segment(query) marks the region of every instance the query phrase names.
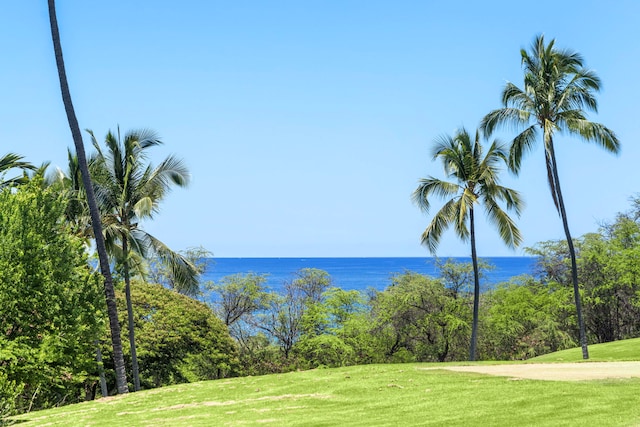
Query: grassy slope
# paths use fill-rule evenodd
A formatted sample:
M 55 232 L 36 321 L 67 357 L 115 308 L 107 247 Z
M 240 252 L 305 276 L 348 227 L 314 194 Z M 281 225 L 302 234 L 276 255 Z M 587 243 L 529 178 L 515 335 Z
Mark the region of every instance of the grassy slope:
M 640 361 L 640 338 L 633 339 L 593 345 L 589 345 L 589 361 Z M 537 362 L 541 363 L 554 362 L 577 362 L 582 361 L 582 353 L 580 348 L 574 348 L 529 359 L 530 362 Z
M 403 365 L 372 365 L 223 380 L 180 385 L 153 390 L 24 415 L 19 426 L 162 426 L 259 425 L 268 424 L 280 426 L 333 426 L 462 425 L 466 426 L 519 425 L 552 426 L 587 425 L 610 426 L 640 424 L 640 380 L 620 380 L 569 382 L 520 380 L 439 370 L 435 364 L 407 364 Z M 590 347 L 594 360 L 640 360 L 640 339 L 622 342 Z M 576 358 L 573 353 L 550 355 L 536 361 L 578 361 L 580 356 L 578 348 Z

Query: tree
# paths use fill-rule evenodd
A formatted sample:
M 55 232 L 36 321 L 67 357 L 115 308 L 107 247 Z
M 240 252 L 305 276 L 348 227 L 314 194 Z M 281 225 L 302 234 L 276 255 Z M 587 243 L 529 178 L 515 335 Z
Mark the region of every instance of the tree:
M 431 206 L 430 197 L 434 195 L 444 198 L 451 197 L 432 219 L 422 236 L 422 244 L 428 247 L 434 255 L 443 232 L 451 225 L 460 239 L 464 241 L 470 240 L 474 277 L 474 300 L 472 332 L 469 359 L 473 361 L 476 357 L 478 318 L 480 289 L 478 259 L 476 251 L 475 230 L 475 204 L 482 203 L 489 219 L 497 228 L 500 236 L 506 245 L 512 248 L 517 247 L 522 241 L 520 233 L 514 222 L 498 203 L 504 200 L 507 209 L 513 209 L 519 216 L 522 205 L 519 193 L 499 184 L 499 164 L 506 161 L 506 150 L 497 141 L 493 142 L 484 156 L 478 131 L 473 142 L 466 129 L 461 129 L 453 137 L 444 136 L 437 140 L 433 150 L 433 158 L 442 160 L 446 176 L 457 181 L 449 182 L 432 177 L 420 180 L 420 184 L 413 194 L 413 201 L 427 214 Z
M 91 223 L 91 218 L 86 195 L 82 179 L 82 175 L 77 155 L 68 149 L 67 156 L 68 162 L 66 171 L 57 168 L 55 172 L 48 180 L 52 183 L 59 183 L 62 191 L 64 191 L 69 202 L 67 204 L 66 218 L 70 225 L 74 234 L 84 239 L 89 245 L 89 241 L 93 239 L 93 229 Z
M 316 303 L 321 301 L 324 292 L 330 288 L 332 284 L 332 280 L 330 276 L 326 271 L 314 268 L 303 268 L 295 273 L 296 278 L 294 280 L 293 285 L 299 289 L 305 299 L 312 303 Z
M 437 258 L 435 263 L 439 273 L 439 277 L 444 281 L 445 286 L 452 294 L 456 298 L 461 294 L 467 293 L 474 283 L 474 272 L 473 263 L 464 262 L 460 262 L 453 259 L 447 259 L 445 262 Z M 484 279 L 487 271 L 495 267 L 482 260 L 478 261 L 479 278 Z
M 211 284 L 209 288 L 215 295 L 213 302 L 214 310 L 222 320 L 227 327 L 231 327 L 239 321 L 245 318 L 250 317 L 257 311 L 266 308 L 269 298 L 264 285 L 267 279 L 266 275 L 260 275 L 253 273 L 246 274 L 237 274 L 223 277 L 218 283 Z M 237 339 L 241 338 L 236 336 Z
M 236 348 L 227 328 L 206 304 L 168 289 L 158 284 L 145 283 L 134 279 L 135 283 L 132 287 L 131 298 L 134 309 L 134 326 L 136 330 L 136 343 L 139 351 L 141 384 L 146 388 L 164 386 L 172 384 L 215 379 L 237 375 L 238 371 L 238 364 Z M 118 289 L 116 295 L 122 314 L 127 304 L 125 293 Z
M 88 130 L 97 153 L 96 159 L 91 163 L 96 196 L 105 225 L 104 231 L 107 248 L 121 267 L 125 282 L 125 293 L 127 301 L 129 336 L 135 391 L 140 390 L 139 371 L 135 343 L 134 319 L 131 298 L 130 280 L 133 252 L 142 258 L 147 258 L 152 253 L 168 263 L 175 281 L 185 288 L 197 287 L 197 268 L 183 256 L 172 251 L 162 242 L 142 229 L 139 222 L 146 218 L 152 218 L 154 213 L 158 212 L 159 203 L 169 191 L 172 184 L 183 187 L 188 183 L 189 173 L 182 161 L 173 156 L 169 156 L 156 167 L 145 163 L 147 149 L 163 143 L 153 132 L 146 130 L 127 132 L 122 140 L 119 129 L 117 135 L 109 131 L 105 139 L 106 151 L 102 149 L 92 131 Z
M 92 355 L 94 343 L 103 328 L 104 303 L 101 299 L 99 277 L 91 272 L 82 240 L 72 235 L 64 218 L 66 198 L 57 188 L 44 188 L 40 178 L 23 185 L 16 190 L 4 189 L 0 193 L 0 413 L 10 387 L 16 392 L 18 410 L 25 411 L 81 401 L 84 397 L 86 387 L 97 378 L 97 365 Z
M 568 223 L 568 219 L 561 189 L 553 138 L 557 132 L 565 132 L 597 144 L 609 152 L 619 153 L 619 142 L 614 132 L 603 125 L 587 120 L 584 109 L 597 112 L 597 103 L 594 93 L 600 90 L 600 79 L 593 71 L 583 68 L 583 57 L 575 51 L 555 49 L 555 39 L 545 45 L 544 36 L 540 35 L 535 38 L 530 51 L 521 50 L 522 63 L 524 70 L 524 90 L 509 82 L 504 89 L 502 95 L 503 108 L 492 111 L 483 118 L 481 126 L 486 135 L 491 135 L 498 126 L 508 124 L 526 128 L 512 140 L 509 156 L 509 166 L 515 173 L 519 172 L 524 154 L 531 150 L 538 138 L 538 132 L 542 133 L 548 182 L 554 204 L 561 218 L 571 258 L 571 272 L 575 303 L 578 319 L 583 359 L 589 359 L 585 325 L 582 313 L 575 251 Z
M 0 188 L 7 186 L 18 184 L 26 182 L 26 178 L 25 174 L 28 169 L 32 171 L 36 169 L 34 166 L 27 162 L 22 161 L 23 156 L 13 153 L 8 153 L 0 158 Z M 5 178 L 5 174 L 12 169 L 20 169 L 23 171 L 23 175 L 16 176 L 11 178 Z
M 434 361 L 460 360 L 466 352 L 466 344 L 469 337 L 469 307 L 466 299 L 455 297 L 450 290 L 445 287 L 443 281 L 413 272 L 406 272 L 392 277 L 392 285 L 383 291 L 377 293 L 372 303 L 372 311 L 375 319 L 371 332 L 372 336 L 382 340 L 387 361 Z
M 73 105 L 67 80 L 55 7 L 55 0 L 48 0 L 48 6 L 52 39 L 60 84 L 62 98 L 73 139 L 87 199 L 101 272 L 104 278 L 104 288 L 110 327 L 117 386 L 118 393 L 127 393 L 128 389 L 122 347 L 114 289 L 106 247 L 102 233 L 102 227 L 100 216 L 91 181 L 81 133 Z
M 267 302 L 267 307 L 259 315 L 255 326 L 264 331 L 276 340 L 285 359 L 288 360 L 292 349 L 304 333 L 319 326 L 309 317 L 319 313 L 316 306 L 322 303 L 323 293 L 331 286 L 331 277 L 326 271 L 310 268 L 305 268 L 295 272 L 295 279 L 284 283 L 282 295 L 274 295 Z
M 486 329 L 485 339 L 482 340 L 481 349 L 491 360 L 522 360 L 575 346 L 570 327 L 575 321 L 572 308 L 570 288 L 555 282 L 541 282 L 530 276 L 524 275 L 512 278 L 508 283 L 503 283 L 486 293 L 486 311 L 483 324 Z

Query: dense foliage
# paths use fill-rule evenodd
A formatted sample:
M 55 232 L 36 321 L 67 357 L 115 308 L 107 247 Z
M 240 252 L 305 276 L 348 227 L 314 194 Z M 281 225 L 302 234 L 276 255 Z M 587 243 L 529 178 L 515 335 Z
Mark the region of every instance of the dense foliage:
M 270 291 L 263 286 L 264 278 L 253 274 L 229 276 L 212 286 L 212 303 L 217 313 L 228 320 L 234 311 L 230 326 L 238 345 L 243 373 L 255 374 L 327 366 L 335 367 L 355 364 L 422 361 L 427 362 L 465 360 L 471 335 L 474 278 L 471 264 L 439 261 L 439 277 L 431 277 L 412 272 L 398 273 L 391 278 L 390 286 L 383 290 L 363 293 L 331 287 L 330 278 L 326 272 L 310 269 L 302 270 L 278 292 Z M 534 274 L 512 278 L 508 283 L 492 284 L 481 294 L 480 326 L 478 356 L 485 360 L 520 360 L 579 345 L 580 335 L 573 299 L 570 255 L 565 241 L 543 242 L 527 250 L 538 259 Z M 597 233 L 590 233 L 575 241 L 589 343 L 598 343 L 640 336 L 640 209 L 639 197 L 633 201 L 634 210 L 619 215 L 613 222 L 603 225 Z M 481 271 L 492 267 L 481 263 Z
M 161 285 L 132 280 L 131 292 L 140 363 L 141 385 L 145 388 L 238 375 L 252 375 L 303 369 L 373 363 L 454 361 L 466 359 L 471 335 L 474 280 L 472 264 L 440 261 L 438 278 L 405 271 L 392 276 L 387 289 L 358 292 L 335 288 L 327 271 L 312 269 L 299 270 L 276 292 L 265 287 L 265 277 L 251 273 L 230 276 L 206 286 L 208 305 Z M 101 338 L 109 392 L 116 389 L 100 283 L 88 266 L 82 238 L 73 236 L 65 219 L 66 199 L 56 186 L 47 188 L 38 179 L 30 184 L 0 193 L 0 318 L 4 333 L 0 337 L 0 414 L 52 406 L 96 396 L 99 370 L 95 359 L 96 341 Z M 548 241 L 528 249 L 538 260 L 534 275 L 513 278 L 509 283 L 488 284 L 484 278 L 479 317 L 478 358 L 487 360 L 523 359 L 578 345 L 579 331 L 573 301 L 569 254 L 565 241 Z M 640 266 L 640 198 L 633 201 L 633 209 L 575 241 L 589 342 L 595 343 L 640 336 Z M 120 282 L 117 294 L 121 325 L 126 323 L 124 288 Z M 480 273 L 492 267 L 480 261 Z
M 43 189 L 40 181 L 35 181 L 16 190 L 5 189 L 0 194 L 0 390 L 3 404 L 21 410 L 46 407 L 77 401 L 84 398 L 85 388 L 96 377 L 95 342 L 104 325 L 105 309 L 98 278 L 89 268 L 83 242 L 71 234 L 64 218 L 66 203 L 60 192 L 53 188 Z
M 134 321 L 139 362 L 141 387 L 150 388 L 177 383 L 221 378 L 238 374 L 238 366 L 235 345 L 230 336 L 227 328 L 215 315 L 207 305 L 159 285 L 146 283 L 139 281 L 131 281 L 131 299 L 134 309 Z M 122 286 L 116 290 L 116 294 L 121 323 L 125 324 L 127 315 L 124 291 Z M 108 355 L 110 347 L 104 346 L 106 368 L 110 368 Z M 113 385 L 112 377 L 108 379 L 109 385 Z M 125 354 L 129 354 L 128 350 L 125 345 Z

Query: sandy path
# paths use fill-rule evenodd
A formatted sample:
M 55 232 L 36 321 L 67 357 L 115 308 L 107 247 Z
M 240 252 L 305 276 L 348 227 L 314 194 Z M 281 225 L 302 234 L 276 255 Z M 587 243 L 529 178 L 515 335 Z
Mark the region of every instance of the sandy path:
M 443 369 L 460 372 L 470 372 L 501 376 L 505 376 L 524 379 L 550 380 L 573 381 L 614 378 L 630 378 L 635 377 L 640 378 L 640 362 L 585 362 L 581 363 L 564 363 L 530 364 L 496 365 L 468 366 L 445 366 L 441 368 L 427 368 L 431 369 Z

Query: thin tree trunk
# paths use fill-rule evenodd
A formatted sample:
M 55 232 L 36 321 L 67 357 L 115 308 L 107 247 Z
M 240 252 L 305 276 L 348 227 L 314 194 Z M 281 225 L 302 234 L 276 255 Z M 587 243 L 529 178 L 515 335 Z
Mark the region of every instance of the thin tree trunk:
M 568 224 L 568 220 L 562 195 L 558 173 L 554 148 L 552 139 L 550 139 L 548 145 L 549 154 L 551 158 L 555 188 L 559 209 L 569 250 L 571 263 L 571 272 L 574 295 L 574 299 L 576 308 L 583 359 L 589 359 L 588 347 L 586 334 L 586 330 L 582 312 L 581 300 L 579 290 L 575 250 Z
M 102 274 L 104 278 L 104 289 L 111 334 L 116 381 L 118 393 L 127 393 L 128 391 L 119 324 L 115 299 L 115 292 L 102 231 L 102 227 L 88 167 L 81 133 L 73 106 L 67 81 L 55 9 L 55 0 L 48 0 L 50 24 L 58 73 L 63 101 L 75 147 L 83 182 L 86 192 L 91 218 L 92 226 Z
M 475 231 L 474 210 L 472 206 L 470 209 L 470 229 L 471 249 L 471 253 L 474 275 L 474 294 L 473 313 L 472 332 L 469 359 L 471 362 L 476 360 L 479 313 L 479 299 L 480 295 L 479 274 L 475 238 Z
M 128 252 L 128 241 L 126 236 L 123 232 L 122 241 L 122 245 L 124 260 L 123 269 L 124 267 L 125 292 L 127 308 L 128 324 L 128 333 L 132 363 L 132 371 L 134 383 L 134 391 L 140 391 L 139 368 L 135 340 L 133 309 L 131 297 Z
M 100 382 L 101 392 L 102 397 L 108 397 L 108 389 L 105 377 L 103 362 L 102 355 L 100 347 L 100 343 L 96 339 L 96 353 L 98 365 Z

